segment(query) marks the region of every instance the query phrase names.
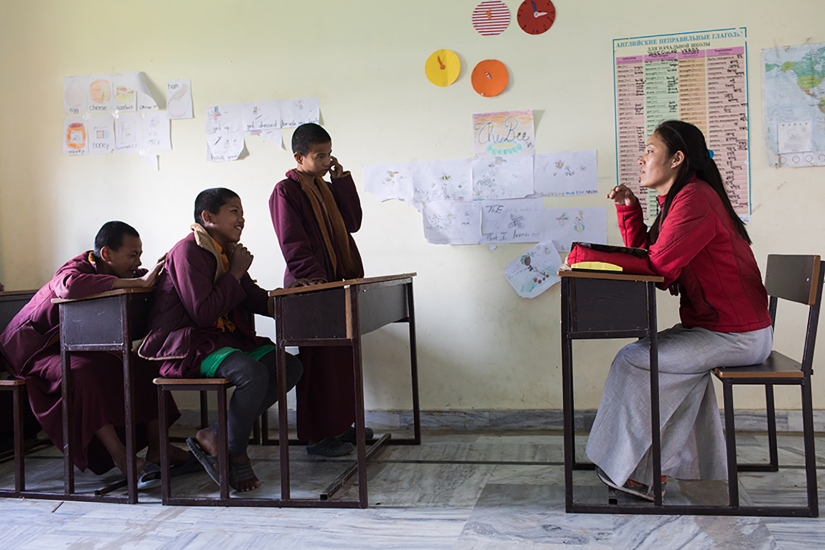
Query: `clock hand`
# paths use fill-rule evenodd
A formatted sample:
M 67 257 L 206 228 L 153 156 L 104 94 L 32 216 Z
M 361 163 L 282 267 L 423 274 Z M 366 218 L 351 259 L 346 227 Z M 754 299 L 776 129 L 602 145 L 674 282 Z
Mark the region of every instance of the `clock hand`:
M 441 70 L 445 70 L 446 68 L 446 67 L 442 61 L 441 62 L 440 56 L 437 56 L 437 59 Z
M 535 1 L 534 0 L 532 1 L 531 2 L 534 13 L 538 11 L 537 8 Z
M 534 11 L 534 18 L 538 18 L 547 15 L 547 12 L 544 12 Z

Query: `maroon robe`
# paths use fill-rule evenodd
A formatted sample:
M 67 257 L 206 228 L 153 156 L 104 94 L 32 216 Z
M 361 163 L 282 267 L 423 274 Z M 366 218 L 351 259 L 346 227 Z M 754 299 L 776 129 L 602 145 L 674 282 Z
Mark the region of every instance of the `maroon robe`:
M 14 376 L 25 379 L 31 408 L 49 438 L 59 450 L 63 448 L 61 380 L 62 374 L 59 341 L 59 305 L 51 303 L 53 298 L 75 299 L 110 290 L 116 277 L 98 273 L 87 252 L 72 259 L 60 268 L 49 283 L 40 289 L 30 301 L 14 318 L 0 336 L 0 350 L 8 361 L 8 371 Z M 125 421 L 122 359 L 117 354 L 105 352 L 71 353 L 70 362 L 73 377 L 72 416 L 74 424 L 73 441 L 75 465 L 82 470 L 89 468 L 96 474 L 102 474 L 114 467 L 111 457 L 103 445 L 94 435 L 103 425 L 112 424 L 123 441 Z M 134 378 L 134 403 L 137 449 L 143 448 L 147 441 L 144 423 L 158 418 L 157 394 L 151 380 L 157 375 L 157 368 L 133 354 L 132 363 Z M 174 402 L 170 400 L 170 424 L 180 416 Z
M 298 438 L 304 440 L 318 440 L 339 435 L 355 421 L 354 380 L 352 351 L 350 347 L 331 346 L 327 347 L 301 347 L 300 358 L 304 368 L 303 374 L 296 387 Z M 274 188 L 269 203 L 272 221 L 287 266 L 283 284 L 287 287 L 298 278 L 322 278 L 328 281 L 341 280 L 343 271 L 340 261 L 342 254 L 333 238 L 332 241 L 339 265 L 333 265 L 325 247 L 323 238 L 309 199 L 301 188 L 300 181 L 294 169 Z M 349 234 L 359 231 L 362 220 L 362 212 L 359 197 L 352 177 L 348 174 L 333 181 L 331 190 Z M 350 248 L 360 264 L 361 258 L 354 240 L 350 234 Z
M 239 281 L 228 273 L 218 274 L 218 259 L 214 254 L 198 245 L 193 232 L 175 245 L 167 254 L 163 272 L 158 279 L 154 302 L 149 321 L 150 331 L 139 350 L 140 356 L 160 364 L 160 371 L 163 376 L 179 378 L 200 376 L 200 364 L 205 357 L 223 347 L 232 347 L 246 352 L 272 342 L 265 338 L 257 337 L 249 322 L 249 312 L 269 316 L 267 292 L 255 284 L 247 273 Z M 216 322 L 224 315 L 236 326 L 233 332 L 220 330 Z

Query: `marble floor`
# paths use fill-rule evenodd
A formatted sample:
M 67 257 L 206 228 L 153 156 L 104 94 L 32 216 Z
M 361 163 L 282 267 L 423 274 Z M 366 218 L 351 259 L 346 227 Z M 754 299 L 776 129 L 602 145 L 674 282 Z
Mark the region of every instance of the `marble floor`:
M 365 510 L 198 507 L 162 507 L 159 488 L 141 492 L 139 505 L 126 505 L 0 498 L 0 516 L 5 521 L 0 540 L 0 549 L 119 548 L 158 549 L 196 548 L 356 549 L 508 549 L 593 548 L 786 549 L 825 548 L 825 519 L 736 518 L 724 517 L 565 514 L 563 500 L 562 436 L 551 432 L 425 432 L 422 446 L 386 447 L 368 468 L 370 508 Z M 784 469 L 778 473 L 741 474 L 740 489 L 744 503 L 804 503 L 804 474 L 801 436 L 791 434 L 779 435 L 780 461 Z M 290 449 L 293 497 L 314 497 L 346 467 L 347 459 L 323 460 L 308 457 L 301 446 Z M 59 491 L 62 487 L 62 460 L 54 448 L 46 448 L 27 458 L 27 484 L 30 489 Z M 669 482 L 665 502 L 715 503 L 726 498 L 725 482 Z M 279 495 L 278 447 L 251 446 L 249 450 L 264 486 L 252 494 L 257 498 Z M 576 472 L 576 501 L 607 502 L 607 491 L 591 471 Z M 204 472 L 175 479 L 175 495 L 217 495 L 217 488 Z M 761 460 L 767 455 L 765 434 L 749 433 L 739 434 L 739 460 Z M 91 491 L 116 477 L 77 473 L 78 490 Z M 358 486 L 351 482 L 333 498 L 357 498 Z M 818 464 L 825 467 L 825 435 L 817 439 Z M 7 485 L 11 479 L 11 463 L 0 464 L 0 482 Z M 825 486 L 825 469 L 819 476 L 820 493 Z M 577 437 L 580 456 L 587 436 Z

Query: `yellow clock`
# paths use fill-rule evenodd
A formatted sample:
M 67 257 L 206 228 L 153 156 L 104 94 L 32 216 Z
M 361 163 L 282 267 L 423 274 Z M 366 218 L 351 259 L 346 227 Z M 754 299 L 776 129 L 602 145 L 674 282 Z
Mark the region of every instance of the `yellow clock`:
M 434 52 L 427 60 L 425 64 L 425 72 L 429 81 L 436 86 L 445 87 L 454 83 L 459 76 L 461 65 L 459 57 L 453 50 L 441 49 Z

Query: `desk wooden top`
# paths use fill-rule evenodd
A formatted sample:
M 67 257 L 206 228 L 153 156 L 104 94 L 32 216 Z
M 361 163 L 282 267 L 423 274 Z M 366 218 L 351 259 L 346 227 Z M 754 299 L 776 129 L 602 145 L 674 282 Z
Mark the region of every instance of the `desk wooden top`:
M 285 289 L 274 289 L 267 294 L 271 297 L 307 293 L 359 285 L 386 282 L 408 279 L 417 275 L 417 273 L 402 274 L 376 277 L 345 280 L 300 287 Z
M 664 282 L 664 278 L 660 276 L 640 275 L 629 274 L 620 272 L 614 272 L 606 271 L 602 272 L 592 271 L 561 270 L 556 274 L 561 277 L 608 280 L 625 281 L 648 282 L 660 283 Z
M 135 294 L 146 294 L 155 292 L 155 287 L 146 288 L 135 287 L 131 288 L 123 288 L 115 289 L 100 293 L 90 295 L 82 298 L 74 299 L 64 299 L 56 298 L 52 299 L 52 303 L 58 304 L 83 301 L 122 295 Z

